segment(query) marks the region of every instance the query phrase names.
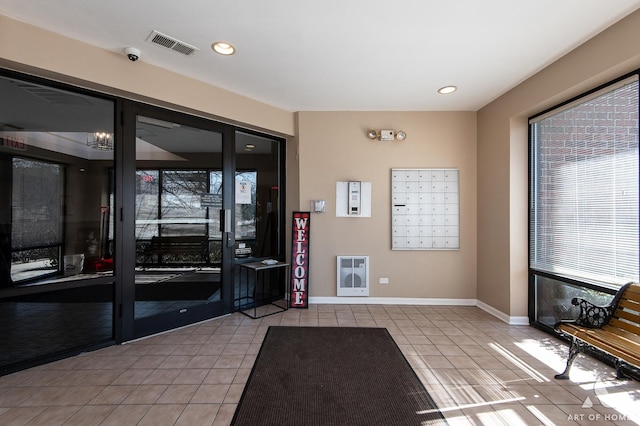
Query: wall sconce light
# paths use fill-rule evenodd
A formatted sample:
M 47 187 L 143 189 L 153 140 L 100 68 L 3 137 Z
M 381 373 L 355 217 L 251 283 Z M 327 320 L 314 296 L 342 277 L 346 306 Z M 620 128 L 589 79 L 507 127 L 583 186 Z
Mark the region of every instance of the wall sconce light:
M 401 141 L 405 140 L 406 136 L 406 132 L 402 131 L 388 130 L 382 130 L 378 131 L 374 130 L 369 130 L 367 134 L 368 138 L 372 140 L 391 141 L 396 140 Z
M 311 211 L 317 213 L 325 213 L 326 209 L 326 204 L 325 200 L 311 200 Z

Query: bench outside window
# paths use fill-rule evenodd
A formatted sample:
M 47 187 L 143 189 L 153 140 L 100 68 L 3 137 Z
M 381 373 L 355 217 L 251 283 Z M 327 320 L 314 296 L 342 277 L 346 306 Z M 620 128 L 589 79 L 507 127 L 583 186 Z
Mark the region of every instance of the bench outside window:
M 207 264 L 209 261 L 209 240 L 207 236 L 185 235 L 183 236 L 153 236 L 149 244 L 142 254 L 144 260 L 144 264 L 150 264 L 199 263 Z

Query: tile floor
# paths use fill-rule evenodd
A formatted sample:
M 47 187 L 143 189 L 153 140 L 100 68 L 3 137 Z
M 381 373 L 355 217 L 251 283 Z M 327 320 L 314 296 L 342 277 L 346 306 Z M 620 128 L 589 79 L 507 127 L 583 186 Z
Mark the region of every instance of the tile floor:
M 292 310 L 255 320 L 238 313 L 123 345 L 110 347 L 5 376 L 0 378 L 0 425 L 190 425 L 226 425 L 230 422 L 269 325 L 386 327 L 391 334 L 451 425 L 498 425 L 635 424 L 640 422 L 640 384 L 635 381 L 615 381 L 613 369 L 589 357 L 579 355 L 569 381 L 555 381 L 552 376 L 563 369 L 567 347 L 557 339 L 529 326 L 510 326 L 475 307 L 368 305 L 311 305 L 308 310 Z

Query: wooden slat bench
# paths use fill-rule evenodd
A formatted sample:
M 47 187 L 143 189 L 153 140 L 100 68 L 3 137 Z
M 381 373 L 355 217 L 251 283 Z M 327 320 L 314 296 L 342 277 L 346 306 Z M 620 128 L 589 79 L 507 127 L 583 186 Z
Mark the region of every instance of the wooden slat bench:
M 207 262 L 209 254 L 209 242 L 207 236 L 153 236 L 149 246 L 144 254 L 149 257 L 154 255 L 158 256 L 158 263 L 162 263 L 162 257 L 165 255 L 197 255 L 200 262 Z
M 608 306 L 599 307 L 583 299 L 573 298 L 572 304 L 580 307 L 580 315 L 577 320 L 569 322 L 560 322 L 554 327 L 561 333 L 571 338 L 570 348 L 565 371 L 555 376 L 556 379 L 568 379 L 571 366 L 576 356 L 588 346 L 601 350 L 616 359 L 615 365 L 617 378 L 626 378 L 621 369 L 626 363 L 636 367 L 640 367 L 640 285 L 636 283 L 628 283 L 621 288 Z

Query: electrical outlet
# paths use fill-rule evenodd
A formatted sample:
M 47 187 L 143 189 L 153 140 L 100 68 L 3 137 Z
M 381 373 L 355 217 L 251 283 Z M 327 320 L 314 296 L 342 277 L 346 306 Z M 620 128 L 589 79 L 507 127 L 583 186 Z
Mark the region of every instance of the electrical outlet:
M 379 278 L 379 284 L 389 284 L 389 278 Z

